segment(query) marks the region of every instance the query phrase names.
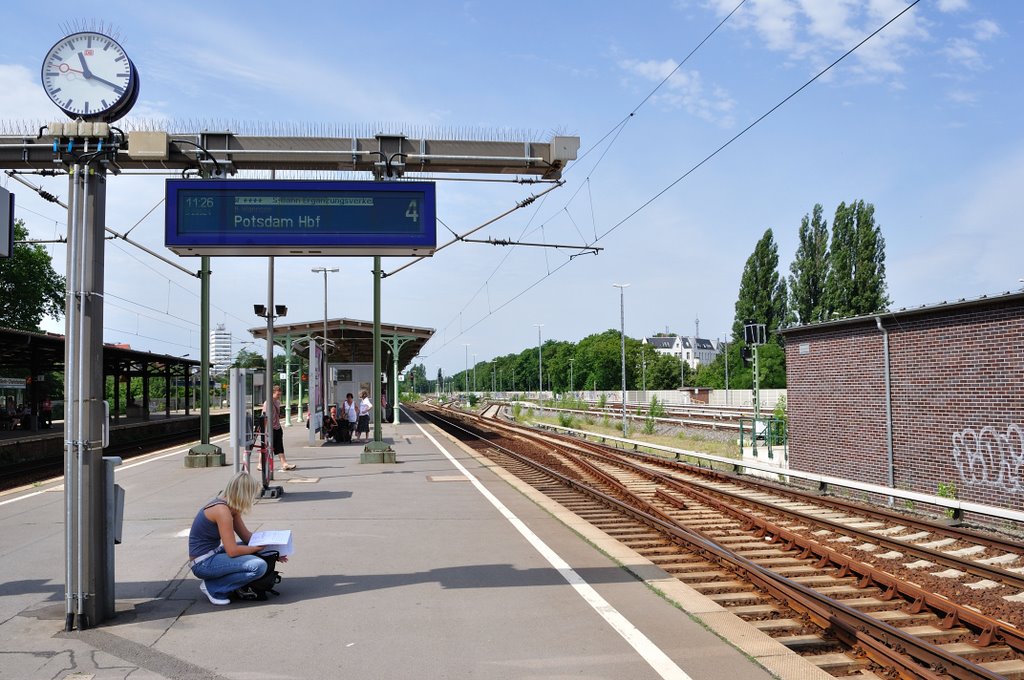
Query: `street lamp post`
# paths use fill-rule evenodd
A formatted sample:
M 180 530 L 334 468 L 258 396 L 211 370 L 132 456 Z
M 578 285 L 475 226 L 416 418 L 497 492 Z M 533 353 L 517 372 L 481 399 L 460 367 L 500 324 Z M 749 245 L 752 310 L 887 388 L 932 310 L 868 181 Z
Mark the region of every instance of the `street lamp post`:
M 272 407 L 273 369 L 273 354 L 274 346 L 273 341 L 274 319 L 286 316 L 287 312 L 287 305 L 273 304 L 273 257 L 269 257 L 269 270 L 268 281 L 268 305 L 257 304 L 253 305 L 255 315 L 267 319 L 267 338 L 264 395 L 265 403 L 268 408 L 264 409 L 265 424 L 269 435 L 272 419 L 268 409 Z M 272 437 L 267 437 L 267 446 L 272 456 L 273 448 Z
M 542 358 L 542 352 L 541 329 L 545 324 L 534 324 L 538 331 L 538 362 L 539 366 L 538 371 L 538 402 L 541 398 L 541 393 L 543 390 L 543 381 Z
M 323 406 L 325 417 L 328 402 L 329 390 L 328 386 L 329 382 L 326 375 L 327 361 L 328 313 L 328 274 L 340 272 L 338 267 L 317 267 L 310 270 L 314 273 L 323 273 L 324 279 L 324 325 L 323 329 L 324 357 L 324 366 L 321 374 L 323 385 Z
M 622 400 L 622 421 L 623 437 L 627 437 L 626 404 L 626 374 L 625 351 L 624 318 L 624 289 L 630 285 L 629 283 L 611 285 L 620 289 L 620 323 L 621 345 L 621 366 L 622 376 L 621 380 Z
M 646 403 L 646 352 L 643 351 L 644 347 L 642 344 L 641 348 L 642 354 L 642 389 L 644 394 L 643 398 Z
M 476 392 L 477 390 L 477 381 L 476 377 L 477 361 L 477 355 L 475 352 L 473 355 L 474 360 L 473 381 L 473 391 Z
M 685 347 L 682 332 L 678 335 L 680 350 L 680 386 L 681 392 L 685 387 Z
M 731 402 L 729 387 L 730 389 L 729 376 L 729 369 L 728 336 L 728 330 L 725 333 L 725 372 L 726 394 L 726 402 L 728 406 Z

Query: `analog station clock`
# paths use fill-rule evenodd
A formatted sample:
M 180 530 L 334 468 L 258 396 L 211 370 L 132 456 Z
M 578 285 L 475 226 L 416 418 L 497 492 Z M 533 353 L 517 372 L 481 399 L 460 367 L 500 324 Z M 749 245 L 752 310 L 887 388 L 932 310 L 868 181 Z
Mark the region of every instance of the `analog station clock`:
M 44 89 L 51 100 L 70 117 L 98 121 L 112 122 L 125 115 L 134 104 L 138 96 L 139 82 L 137 70 L 122 47 L 112 38 L 97 32 L 85 31 L 66 36 L 49 50 L 43 62 L 41 76 Z

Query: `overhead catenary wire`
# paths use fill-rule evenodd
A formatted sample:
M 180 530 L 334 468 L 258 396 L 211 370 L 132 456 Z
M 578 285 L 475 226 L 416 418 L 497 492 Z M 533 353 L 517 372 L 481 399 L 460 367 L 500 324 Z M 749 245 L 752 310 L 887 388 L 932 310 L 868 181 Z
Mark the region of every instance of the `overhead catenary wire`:
M 597 243 L 626 223 L 665 194 L 671 189 L 717 155 L 808 87 L 874 37 L 918 4 L 921 0 L 912 0 L 912 2 L 800 86 L 736 134 L 612 226 L 596 238 L 592 243 Z M 548 272 L 496 308 L 462 330 L 459 335 L 468 331 L 516 300 L 559 271 L 573 260 L 568 259 L 561 264 Z M 446 341 L 434 351 L 442 349 L 459 336 Z M 427 357 L 431 355 L 421 355 Z
M 746 0 L 741 0 L 646 96 L 634 108 L 578 158 L 574 164 L 567 167 L 563 175 L 567 175 L 580 166 L 580 162 L 596 149 L 600 148 L 606 139 L 612 138 L 600 156 L 591 168 L 586 178 L 555 214 L 565 211 L 572 223 L 576 224 L 567 209 L 585 185 L 588 189 L 594 238 L 588 245 L 596 243 L 598 239 L 595 213 L 593 207 L 593 198 L 590 192 L 590 179 L 618 139 L 628 122 L 632 120 L 638 112 L 713 35 L 745 4 Z M 459 315 L 468 308 L 505 264 L 515 247 L 509 249 L 480 286 L 460 310 Z M 544 204 L 542 200 L 516 240 L 521 240 L 526 236 L 543 229 L 544 223 L 530 232 L 530 227 Z M 544 260 L 547 264 L 547 253 Z

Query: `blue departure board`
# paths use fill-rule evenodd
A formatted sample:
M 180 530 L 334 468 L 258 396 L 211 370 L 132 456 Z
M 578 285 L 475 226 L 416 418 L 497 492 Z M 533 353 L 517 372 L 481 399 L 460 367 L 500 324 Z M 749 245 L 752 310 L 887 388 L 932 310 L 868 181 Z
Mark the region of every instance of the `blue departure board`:
M 436 200 L 434 183 L 425 182 L 397 182 L 193 179 L 167 181 L 165 246 L 180 255 L 242 256 L 339 255 L 360 256 L 371 255 L 431 255 L 436 247 Z

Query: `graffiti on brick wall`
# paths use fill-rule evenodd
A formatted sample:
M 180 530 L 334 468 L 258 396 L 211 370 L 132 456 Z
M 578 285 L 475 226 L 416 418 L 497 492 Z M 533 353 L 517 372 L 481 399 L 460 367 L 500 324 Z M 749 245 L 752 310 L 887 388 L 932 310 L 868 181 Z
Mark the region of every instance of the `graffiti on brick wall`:
M 1024 428 L 1014 423 L 1007 427 L 1005 434 L 988 425 L 978 430 L 966 428 L 952 436 L 954 462 L 964 488 L 977 487 L 993 488 L 1009 494 L 1024 494 Z

